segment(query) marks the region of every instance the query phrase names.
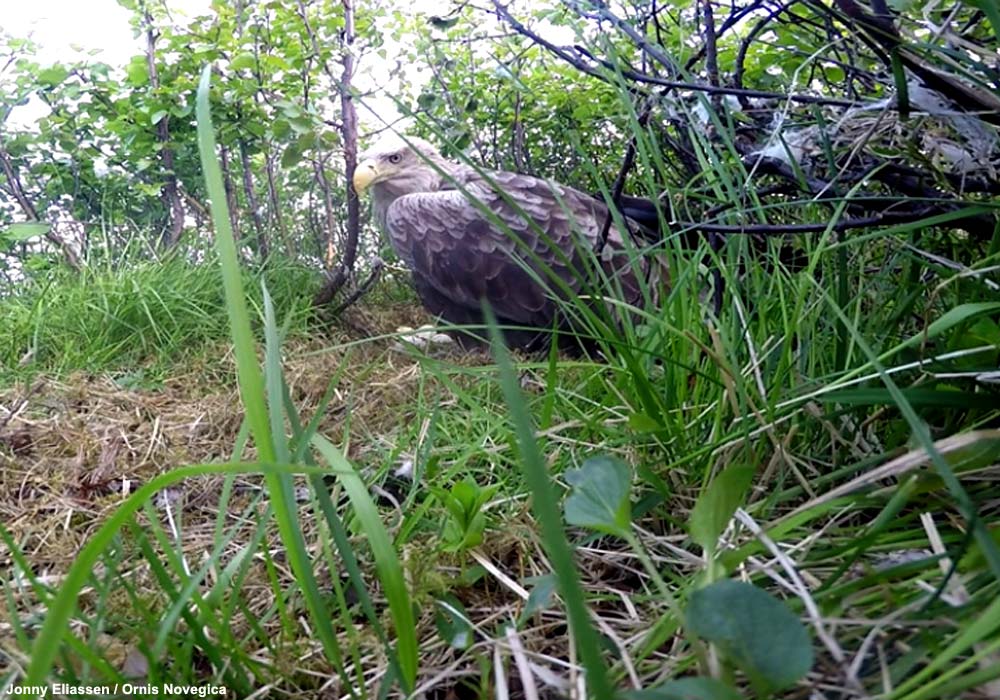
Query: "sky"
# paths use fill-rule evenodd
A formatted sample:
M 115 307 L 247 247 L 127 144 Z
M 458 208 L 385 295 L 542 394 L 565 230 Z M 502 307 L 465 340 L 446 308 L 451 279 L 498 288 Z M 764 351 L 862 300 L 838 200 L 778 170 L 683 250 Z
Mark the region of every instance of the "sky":
M 42 62 L 72 59 L 79 54 L 74 49 L 102 51 L 95 58 L 113 65 L 124 64 L 141 46 L 140 41 L 132 37 L 132 31 L 129 25 L 129 13 L 114 0 L 30 0 L 26 2 L 10 1 L 5 3 L 2 15 L 3 30 L 17 37 L 30 37 L 41 46 L 39 58 Z M 181 16 L 192 16 L 209 7 L 209 0 L 170 0 L 170 10 Z
M 124 66 L 131 57 L 143 49 L 141 38 L 133 38 L 129 11 L 121 7 L 116 0 L 6 0 L 2 13 L 2 30 L 17 38 L 31 38 L 39 47 L 36 57 L 41 64 L 85 58 L 104 62 L 114 66 Z M 9 119 L 15 126 L 29 126 L 47 111 L 38 99 L 32 99 L 28 104 L 15 109 Z M 180 17 L 192 17 L 208 8 L 211 0 L 170 0 L 170 11 Z

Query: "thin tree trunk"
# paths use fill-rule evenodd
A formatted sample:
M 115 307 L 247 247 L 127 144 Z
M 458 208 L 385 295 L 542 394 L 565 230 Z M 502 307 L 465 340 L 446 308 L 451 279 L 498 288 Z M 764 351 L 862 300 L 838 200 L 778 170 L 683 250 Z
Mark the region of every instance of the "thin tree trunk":
M 324 306 L 332 300 L 351 276 L 356 260 L 360 229 L 360 207 L 357 194 L 353 188 L 352 181 L 357 162 L 357 117 L 351 89 L 354 70 L 353 44 L 355 39 L 354 9 L 352 0 L 342 0 L 344 19 L 342 54 L 343 67 L 339 87 L 341 102 L 345 187 L 347 207 L 346 236 L 342 258 L 336 270 L 330 275 L 313 300 L 315 306 Z
M 342 0 L 345 16 L 345 24 L 343 38 L 343 70 L 340 88 L 345 171 L 344 178 L 348 214 L 347 219 L 347 237 L 344 254 L 341 265 L 348 273 L 352 272 L 356 260 L 360 229 L 360 206 L 358 196 L 353 187 L 352 181 L 357 164 L 357 144 L 358 138 L 357 115 L 351 91 L 354 69 L 353 45 L 355 36 L 353 0 Z
M 221 146 L 220 151 L 221 166 L 223 177 L 224 187 L 234 238 L 238 241 L 241 237 L 239 219 L 238 202 L 230 168 L 229 149 L 225 146 Z
M 264 227 L 255 191 L 253 186 L 249 155 L 245 142 L 241 138 L 239 142 L 244 190 L 256 234 L 259 254 L 262 260 L 269 256 L 269 242 Z
M 161 198 L 168 213 L 168 225 L 162 236 L 161 242 L 164 247 L 171 248 L 178 243 L 183 232 L 184 218 L 185 214 L 179 191 L 175 168 L 174 152 L 170 144 L 169 113 L 156 124 L 156 137 L 160 147 L 160 159 L 164 174 L 165 180 L 161 194 Z M 146 55 L 151 91 L 155 92 L 160 88 L 155 58 L 155 50 L 157 38 L 152 17 L 147 6 L 143 3 L 143 14 L 146 27 Z
M 330 183 L 325 173 L 323 161 L 314 161 L 315 180 L 322 194 L 325 218 L 325 223 L 323 230 L 325 234 L 320 244 L 319 255 L 324 261 L 324 267 L 329 271 L 333 266 L 336 246 L 334 240 L 337 227 L 334 202 Z
M 42 223 L 35 207 L 25 192 L 13 162 L 0 139 L 0 167 L 8 183 L 9 190 L 29 221 Z M 64 241 L 53 231 L 49 228 L 44 235 L 47 240 L 61 250 L 67 264 L 75 271 L 80 271 L 81 263 L 77 254 L 69 244 Z
M 526 173 L 530 173 L 530 167 L 527 160 L 527 152 L 525 141 L 524 125 L 521 116 L 522 103 L 520 91 L 515 91 L 514 121 L 513 125 L 512 144 L 513 157 L 515 168 L 518 172 Z
M 274 159 L 271 150 L 271 145 L 267 143 L 267 150 L 265 153 L 265 166 L 266 170 L 271 211 L 271 219 L 274 223 L 283 241 L 287 239 L 287 233 L 281 211 L 281 204 L 275 174 Z

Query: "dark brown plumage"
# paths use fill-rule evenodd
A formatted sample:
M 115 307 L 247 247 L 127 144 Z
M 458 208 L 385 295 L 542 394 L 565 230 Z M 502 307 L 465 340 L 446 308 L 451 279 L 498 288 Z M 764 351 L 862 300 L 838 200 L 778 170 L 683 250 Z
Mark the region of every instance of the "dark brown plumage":
M 557 297 L 599 295 L 642 306 L 644 286 L 654 288 L 658 269 L 626 243 L 613 224 L 602 247 L 601 236 L 608 210 L 604 203 L 575 189 L 539 178 L 510 172 L 483 171 L 445 160 L 428 142 L 410 137 L 407 143 L 381 144 L 363 154 L 354 177 L 355 190 L 372 189 L 374 217 L 389 237 L 394 249 L 411 270 L 417 292 L 430 312 L 456 325 L 482 325 L 482 300 L 489 302 L 501 325 L 526 326 L 528 330 L 507 330 L 504 335 L 509 344 L 530 349 L 543 347 L 548 333 L 554 326 L 567 328 L 567 319 L 560 318 Z M 596 260 L 600 260 L 600 274 L 595 274 Z

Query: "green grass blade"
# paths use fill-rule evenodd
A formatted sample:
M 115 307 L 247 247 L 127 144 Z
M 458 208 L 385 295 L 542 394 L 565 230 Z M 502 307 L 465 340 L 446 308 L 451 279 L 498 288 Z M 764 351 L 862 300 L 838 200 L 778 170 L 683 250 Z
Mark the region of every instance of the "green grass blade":
M 220 167 L 215 153 L 216 149 L 209 102 L 209 89 L 212 69 L 210 64 L 203 69 L 197 95 L 197 123 L 199 150 L 211 204 L 216 246 L 220 263 L 234 346 L 240 390 L 249 425 L 261 460 L 274 463 L 277 454 L 275 438 L 271 431 L 264 383 L 257 361 L 254 339 L 250 325 Z M 265 476 L 280 535 L 287 550 L 289 562 L 302 590 L 305 602 L 327 657 L 342 676 L 343 666 L 337 640 L 312 570 L 302 533 L 297 520 L 297 509 L 290 482 L 276 473 Z M 280 392 L 276 401 L 280 410 Z
M 418 661 L 418 649 L 413 611 L 402 568 L 392 542 L 363 481 L 336 447 L 322 436 L 313 436 L 312 443 L 331 467 L 347 493 L 375 558 L 376 566 L 393 619 L 397 636 L 397 654 L 405 692 L 410 693 L 415 683 Z
M 600 639 L 591 624 L 582 587 L 570 546 L 565 534 L 557 498 L 550 481 L 543 457 L 536 443 L 531 418 L 520 392 L 518 379 L 491 309 L 484 307 L 494 354 L 500 371 L 501 385 L 514 427 L 520 451 L 520 462 L 533 497 L 533 508 L 541 527 L 542 540 L 553 567 L 566 608 L 577 649 L 587 673 L 587 682 L 591 695 L 598 698 L 611 698 L 614 692 L 600 653 Z

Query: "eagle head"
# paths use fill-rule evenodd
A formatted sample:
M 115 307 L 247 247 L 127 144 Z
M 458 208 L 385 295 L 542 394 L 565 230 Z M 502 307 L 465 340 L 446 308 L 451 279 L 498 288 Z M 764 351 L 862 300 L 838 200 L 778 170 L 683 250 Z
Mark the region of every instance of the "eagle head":
M 429 164 L 428 160 L 439 162 L 441 157 L 437 149 L 425 140 L 415 137 L 405 137 L 405 141 L 399 137 L 394 135 L 383 139 L 361 154 L 353 176 L 353 185 L 356 192 L 361 193 L 370 186 L 384 183 L 398 194 L 428 191 L 439 182 L 440 177 L 437 171 Z

